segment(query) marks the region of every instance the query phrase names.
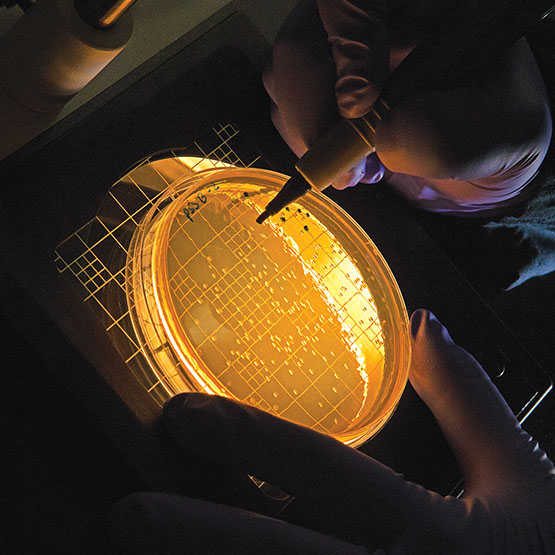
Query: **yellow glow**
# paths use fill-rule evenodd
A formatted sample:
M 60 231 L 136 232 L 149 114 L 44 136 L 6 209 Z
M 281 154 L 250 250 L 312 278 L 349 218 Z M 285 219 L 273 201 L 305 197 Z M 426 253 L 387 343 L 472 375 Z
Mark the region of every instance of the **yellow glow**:
M 155 379 L 149 378 L 154 395 L 162 400 L 182 391 L 198 391 L 227 396 L 332 436 L 354 447 L 375 433 L 390 418 L 406 382 L 409 358 L 406 311 L 393 279 L 375 247 L 346 215 L 334 212 L 332 203 L 321 195 L 309 195 L 260 225 L 255 222 L 283 177 L 263 170 L 224 170 L 195 175 L 172 184 L 167 197 L 152 207 L 130 245 L 126 278 L 127 296 L 136 336 Z M 179 161 L 196 170 L 199 159 Z M 215 170 L 213 162 L 204 162 L 208 169 Z
M 194 172 L 198 172 L 211 169 L 218 168 L 229 168 L 234 167 L 230 164 L 222 161 L 209 158 L 187 157 L 182 156 L 177 158 L 182 164 Z

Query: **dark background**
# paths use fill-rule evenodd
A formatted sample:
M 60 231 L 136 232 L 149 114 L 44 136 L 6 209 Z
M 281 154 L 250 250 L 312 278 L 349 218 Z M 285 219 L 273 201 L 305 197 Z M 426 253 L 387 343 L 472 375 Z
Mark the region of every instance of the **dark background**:
M 234 20 L 207 34 L 182 53 L 176 45 L 155 67 L 114 89 L 1 164 L 0 307 L 4 353 L 0 394 L 0 419 L 3 433 L 4 491 L 2 501 L 2 553 L 53 552 L 81 552 L 94 543 L 96 527 L 110 505 L 128 492 L 149 489 L 171 490 L 221 500 L 275 514 L 281 507 L 258 495 L 244 476 L 235 476 L 205 461 L 193 461 L 175 451 L 156 421 L 156 412 L 146 401 L 133 379 L 115 358 L 99 366 L 82 352 L 97 349 L 78 339 L 74 324 L 90 318 L 83 326 L 108 354 L 114 355 L 99 336 L 98 327 L 67 284 L 60 282 L 52 262 L 55 246 L 92 218 L 109 186 L 135 162 L 155 151 L 187 145 L 217 122 L 234 122 L 249 147 L 263 153 L 263 165 L 289 174 L 295 160 L 271 126 L 267 99 L 260 82 L 260 68 L 244 55 L 236 37 L 238 27 L 253 40 L 259 40 L 245 22 Z M 505 272 L 511 246 L 502 244 L 487 247 L 503 255 L 483 261 L 475 247 L 486 241 L 478 222 L 423 214 L 406 206 L 382 185 L 330 193 L 369 232 L 395 273 L 410 311 L 421 306 L 433 309 L 459 342 L 468 347 L 494 377 L 505 364 L 507 373 L 495 382 L 517 406 L 532 384 L 545 391 L 554 373 L 555 275 L 535 279 L 511 292 L 502 291 L 496 278 Z M 385 431 L 363 449 L 410 477 L 445 494 L 457 483 L 458 470 L 427 412 L 409 386 L 397 412 Z M 555 457 L 555 398 L 551 394 L 533 412 L 524 425 L 551 455 Z M 282 512 L 282 517 L 301 522 L 307 517 L 294 502 Z M 400 451 L 410 455 L 411 462 L 403 461 Z

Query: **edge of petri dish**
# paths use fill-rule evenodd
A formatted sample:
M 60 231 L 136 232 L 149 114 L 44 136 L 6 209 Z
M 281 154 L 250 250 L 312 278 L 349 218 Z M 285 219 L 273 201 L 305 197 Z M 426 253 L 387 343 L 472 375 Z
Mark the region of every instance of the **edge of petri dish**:
M 334 237 L 341 236 L 341 243 L 359 270 L 367 279 L 366 283 L 377 306 L 386 344 L 384 368 L 396 368 L 396 372 L 389 372 L 389 385 L 386 397 L 373 417 L 374 425 L 363 433 L 342 434 L 338 439 L 349 445 L 359 446 L 380 430 L 391 416 L 400 399 L 407 381 L 410 362 L 410 342 L 408 338 L 408 317 L 402 296 L 396 281 L 388 265 L 376 246 L 363 229 L 340 207 L 321 193 L 310 191 L 299 201 L 303 208 L 308 210 L 320 221 L 324 219 L 325 225 Z M 156 273 L 156 268 L 166 268 L 166 255 L 172 216 L 179 212 L 187 198 L 196 194 L 212 182 L 243 183 L 256 180 L 256 187 L 268 186 L 268 201 L 289 177 L 271 171 L 248 168 L 238 168 L 229 170 L 209 171 L 207 175 L 197 174 L 193 180 L 189 178 L 172 186 L 171 196 L 176 199 L 163 209 L 168 223 L 164 225 L 158 222 L 160 235 L 153 250 L 153 277 Z M 153 284 L 159 297 L 158 307 L 164 306 L 174 313 L 170 315 L 161 314 L 164 327 L 171 344 L 182 362 L 191 371 L 197 365 L 204 364 L 190 344 L 185 357 L 176 339 L 177 335 L 183 338 L 187 334 L 175 327 L 175 322 L 179 321 L 171 299 L 167 276 L 165 280 L 154 280 Z M 197 382 L 205 392 L 232 396 L 217 383 L 209 380 L 203 384 L 203 378 L 198 376 Z M 333 219 L 329 217 L 330 211 L 334 214 Z M 276 221 L 279 214 L 270 219 Z M 264 205 L 261 201 L 260 212 Z M 204 375 L 210 374 L 209 370 Z

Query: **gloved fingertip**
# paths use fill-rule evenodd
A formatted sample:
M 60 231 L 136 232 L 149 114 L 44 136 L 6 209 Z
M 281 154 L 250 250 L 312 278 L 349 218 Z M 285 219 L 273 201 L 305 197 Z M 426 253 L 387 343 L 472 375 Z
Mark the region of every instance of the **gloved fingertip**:
M 418 309 L 412 314 L 410 322 L 410 329 L 413 340 L 417 340 L 420 337 L 430 337 L 441 340 L 443 342 L 452 344 L 453 341 L 447 329 L 432 312 L 426 309 Z
M 163 406 L 162 411 L 163 417 L 173 416 L 177 410 L 183 406 L 187 402 L 189 393 L 181 393 L 172 397 L 165 402 Z
M 366 116 L 372 107 L 373 102 L 363 95 L 361 94 L 354 99 L 349 97 L 340 96 L 337 101 L 338 105 L 338 111 L 341 116 L 346 119 L 357 119 Z
M 363 177 L 365 173 L 365 160 L 363 160 L 350 170 L 344 174 L 338 179 L 331 184 L 335 189 L 342 190 L 347 188 L 356 186 L 360 182 Z
M 425 319 L 429 318 L 431 312 L 425 309 L 417 309 L 412 315 L 410 319 L 410 331 L 413 339 L 415 339 L 422 324 Z
M 380 171 L 377 172 L 371 175 L 366 174 L 363 180 L 361 180 L 365 183 L 369 184 L 373 184 L 377 183 L 382 180 L 384 176 L 384 172 L 380 170 Z
M 378 86 L 374 83 L 359 75 L 347 75 L 339 78 L 336 83 L 335 90 L 339 114 L 346 119 L 355 119 L 360 118 L 368 114 L 378 97 L 380 92 Z
M 385 173 L 385 168 L 382 163 L 377 154 L 375 152 L 366 157 L 364 177 L 362 179 L 363 183 L 372 184 L 377 183 L 384 177 Z
M 331 184 L 334 189 L 339 190 L 343 190 L 347 188 L 351 187 L 354 185 L 352 177 L 349 173 L 347 173 L 342 176 Z
M 183 418 L 183 413 L 187 411 L 197 410 L 213 404 L 214 396 L 202 393 L 192 392 L 186 392 L 175 395 L 171 398 L 163 405 L 162 416 L 165 421 L 170 421 Z

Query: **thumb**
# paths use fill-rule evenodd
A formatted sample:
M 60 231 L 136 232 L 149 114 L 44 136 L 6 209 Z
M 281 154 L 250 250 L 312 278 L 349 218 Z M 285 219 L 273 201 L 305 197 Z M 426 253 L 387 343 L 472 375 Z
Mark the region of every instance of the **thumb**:
M 410 380 L 414 388 L 433 413 L 461 465 L 465 479 L 465 489 L 469 494 L 505 491 L 508 483 L 513 483 L 531 474 L 544 475 L 553 471 L 553 465 L 524 431 L 509 407 L 486 373 L 472 355 L 453 342 L 446 329 L 430 311 L 420 310 L 414 313 L 411 319 L 411 329 L 413 356 Z
M 361 181 L 370 184 L 377 183 L 384 177 L 385 173 L 385 168 L 375 151 L 366 158 L 365 170 L 365 174 Z
M 376 153 L 372 153 L 364 159 L 360 161 L 357 165 L 343 175 L 331 184 L 336 189 L 341 190 L 355 186 L 360 182 L 368 184 L 378 183 L 384 176 L 385 172 L 385 168 L 379 159 Z
M 466 508 L 456 499 L 445 500 L 441 496 L 409 482 L 388 467 L 331 437 L 292 423 L 250 406 L 244 405 L 225 398 L 203 394 L 188 393 L 175 396 L 165 404 L 163 416 L 165 425 L 178 444 L 189 453 L 201 452 L 204 457 L 257 477 L 283 489 L 319 515 L 325 515 L 349 541 L 358 542 L 362 533 L 373 544 L 378 542 L 395 543 L 412 535 L 413 528 L 428 529 L 429 523 L 464 521 Z
M 357 118 L 367 114 L 377 98 L 389 72 L 389 50 L 386 26 L 387 4 L 384 0 L 318 0 L 319 14 L 327 34 L 336 67 L 337 79 L 335 88 L 337 103 L 340 115 L 347 118 Z

